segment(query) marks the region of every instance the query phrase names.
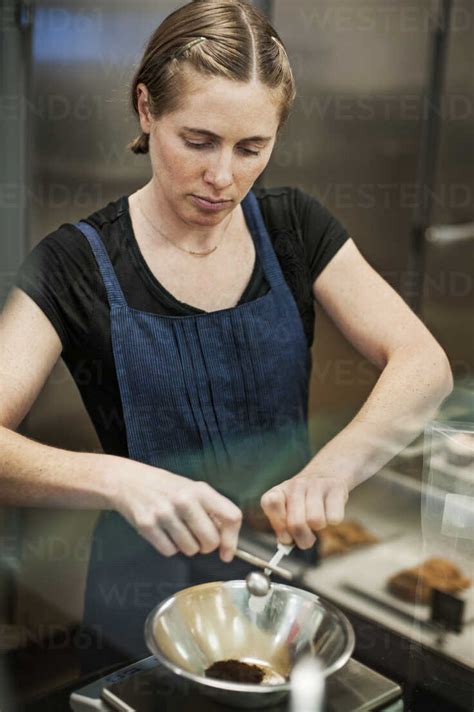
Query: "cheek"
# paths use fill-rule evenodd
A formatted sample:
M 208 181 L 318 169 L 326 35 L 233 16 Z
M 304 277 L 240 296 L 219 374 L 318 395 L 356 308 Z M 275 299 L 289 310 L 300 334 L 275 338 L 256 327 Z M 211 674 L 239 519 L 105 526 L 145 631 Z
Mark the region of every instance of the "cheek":
M 265 168 L 268 163 L 269 155 L 265 154 L 257 157 L 235 157 L 233 172 L 235 178 L 247 181 L 255 179 Z
M 188 173 L 193 170 L 192 166 L 196 163 L 183 146 L 169 138 L 165 140 L 160 140 L 161 137 L 155 136 L 153 155 L 156 166 L 160 168 L 160 171 L 164 171 L 169 175 L 174 175 L 178 176 L 184 173 Z
M 206 169 L 206 162 L 205 157 L 196 153 L 187 150 L 180 146 L 168 151 L 167 156 L 167 163 L 173 173 L 186 174 L 192 175 Z
M 256 179 L 264 170 L 268 163 L 268 157 L 262 158 L 259 157 L 254 159 L 248 159 L 240 163 L 238 167 L 237 174 L 244 179 L 252 181 Z
M 253 163 L 252 167 L 254 172 L 258 172 L 259 173 L 263 170 L 264 170 L 267 165 L 269 161 L 270 156 L 266 156 L 261 158 L 256 159 Z

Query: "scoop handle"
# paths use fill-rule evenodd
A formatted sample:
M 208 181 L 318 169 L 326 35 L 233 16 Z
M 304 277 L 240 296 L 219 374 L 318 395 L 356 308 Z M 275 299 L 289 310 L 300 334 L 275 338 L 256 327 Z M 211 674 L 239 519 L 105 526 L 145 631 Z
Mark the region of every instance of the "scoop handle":
M 268 570 L 267 576 L 272 572 L 289 581 L 293 580 L 293 574 L 288 570 L 268 562 L 261 558 L 239 548 L 237 548 L 235 552 L 235 556 L 240 559 L 256 566 L 260 568 L 264 568 L 266 573 Z
M 268 576 L 270 575 L 272 568 L 277 566 L 283 557 L 289 555 L 294 548 L 294 544 L 287 544 L 277 543 L 277 550 L 273 557 L 270 560 L 263 572 Z

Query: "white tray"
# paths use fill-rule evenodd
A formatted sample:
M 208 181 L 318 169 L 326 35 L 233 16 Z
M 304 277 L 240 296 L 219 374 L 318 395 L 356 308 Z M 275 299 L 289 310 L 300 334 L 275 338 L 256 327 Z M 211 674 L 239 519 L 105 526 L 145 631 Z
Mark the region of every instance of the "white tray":
M 391 594 L 387 588 L 386 583 L 389 578 L 403 569 L 418 565 L 431 556 L 422 554 L 414 548 L 400 540 L 382 546 L 375 547 L 364 559 L 362 568 L 350 579 L 345 578 L 340 582 L 344 587 L 356 593 L 394 610 L 413 620 L 428 623 L 432 612 L 429 604 L 415 603 L 406 602 Z M 464 625 L 474 622 L 474 589 L 471 584 L 471 588 L 456 594 L 459 598 L 463 598 L 466 602 L 464 613 Z M 463 570 L 464 575 L 469 575 L 468 565 Z

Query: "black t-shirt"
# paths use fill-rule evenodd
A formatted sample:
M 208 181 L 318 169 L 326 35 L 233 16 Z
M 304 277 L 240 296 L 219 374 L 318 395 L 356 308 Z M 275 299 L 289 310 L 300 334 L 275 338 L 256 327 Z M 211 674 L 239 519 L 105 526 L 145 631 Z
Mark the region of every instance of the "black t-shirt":
M 100 272 L 88 241 L 73 224 L 65 224 L 39 242 L 27 257 L 17 274 L 16 285 L 30 296 L 50 320 L 62 342 L 62 356 L 77 385 L 105 452 L 124 456 L 128 454 L 123 414 L 112 349 L 108 301 Z M 312 284 L 349 236 L 346 230 L 316 199 L 297 188 L 286 187 L 270 188 L 253 187 L 265 224 L 284 275 L 297 304 L 308 341 L 308 348 L 312 345 L 315 316 Z M 146 264 L 134 236 L 128 206 L 128 200 L 125 195 L 85 219 L 97 229 L 103 241 L 129 306 L 142 311 L 175 316 L 202 313 L 200 309 L 179 302 L 160 284 Z M 239 303 L 251 301 L 266 293 L 269 288 L 257 256 L 252 275 Z

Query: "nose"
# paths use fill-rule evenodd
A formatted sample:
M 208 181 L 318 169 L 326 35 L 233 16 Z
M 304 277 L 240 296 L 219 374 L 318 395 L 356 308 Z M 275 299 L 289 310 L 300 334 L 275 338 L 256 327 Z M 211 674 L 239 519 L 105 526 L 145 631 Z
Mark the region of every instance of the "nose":
M 217 152 L 213 158 L 212 163 L 208 164 L 205 173 L 204 178 L 206 182 L 213 185 L 217 192 L 218 191 L 226 188 L 233 183 L 233 160 L 232 151 L 227 151 L 223 150 Z

